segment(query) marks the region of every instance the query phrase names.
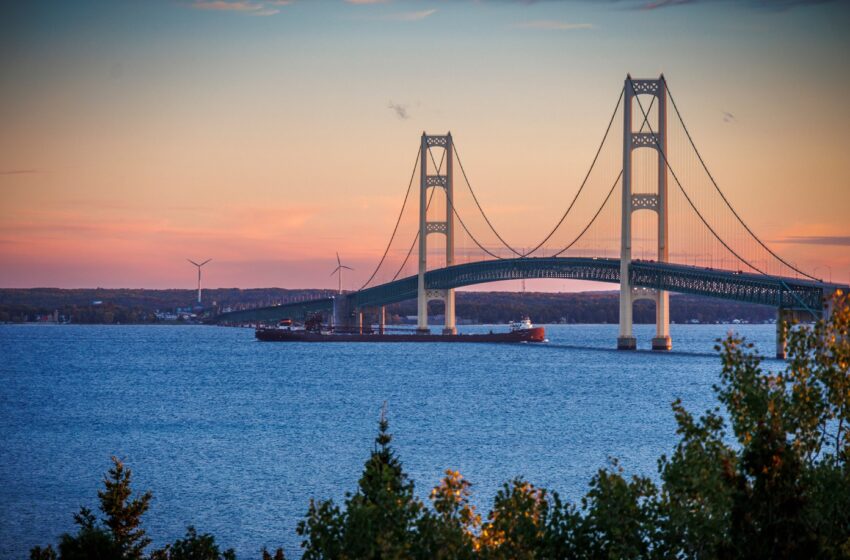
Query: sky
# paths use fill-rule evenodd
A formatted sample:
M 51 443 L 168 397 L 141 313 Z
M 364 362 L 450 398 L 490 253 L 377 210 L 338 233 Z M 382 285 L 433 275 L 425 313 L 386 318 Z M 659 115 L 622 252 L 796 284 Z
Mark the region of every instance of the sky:
M 850 163 L 844 143 L 850 120 L 850 7 L 846 2 L 778 0 L 516 0 L 82 0 L 5 2 L 0 25 L 0 287 L 190 288 L 197 274 L 186 259 L 214 259 L 205 269 L 204 284 L 211 287 L 331 288 L 337 252 L 354 271 L 343 279 L 348 289 L 365 281 L 382 255 L 405 194 L 422 132 L 453 134 L 466 171 L 494 225 L 515 247 L 532 246 L 550 230 L 574 195 L 598 144 L 626 75 L 654 78 L 663 73 L 711 171 L 742 218 L 779 255 L 821 278 L 850 283 Z M 588 289 L 589 283 L 560 283 L 545 289 Z M 401 227 L 399 247 L 409 247 L 412 228 Z

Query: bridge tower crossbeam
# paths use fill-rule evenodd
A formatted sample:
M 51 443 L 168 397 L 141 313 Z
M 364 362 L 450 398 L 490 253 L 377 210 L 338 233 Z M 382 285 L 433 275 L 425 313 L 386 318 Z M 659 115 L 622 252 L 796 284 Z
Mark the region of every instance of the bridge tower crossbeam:
M 657 79 L 633 79 L 628 75 L 625 81 L 624 102 L 624 128 L 622 194 L 622 221 L 620 267 L 620 299 L 618 349 L 631 350 L 636 349 L 636 339 L 633 334 L 633 302 L 638 299 L 653 299 L 656 303 L 656 335 L 652 340 L 652 350 L 671 350 L 671 344 L 669 333 L 669 295 L 665 290 L 656 290 L 652 293 L 645 293 L 632 287 L 630 279 L 630 270 L 632 246 L 632 214 L 643 209 L 657 213 L 657 262 L 668 262 L 668 201 L 666 156 L 667 146 L 667 92 L 663 74 Z M 658 151 L 657 176 L 657 191 L 653 194 L 633 193 L 633 175 L 632 152 L 640 148 L 650 148 Z M 635 133 L 632 115 L 633 103 L 636 97 L 643 94 L 655 96 L 658 109 L 658 125 L 649 129 L 654 132 L 643 132 L 643 124 Z
M 429 234 L 442 234 L 446 235 L 445 250 L 446 267 L 452 266 L 454 262 L 454 243 L 453 157 L 454 153 L 452 137 L 450 132 L 445 135 L 428 135 L 424 131 L 421 138 L 420 172 L 419 251 L 418 281 L 417 290 L 417 333 L 430 333 L 428 322 L 428 300 L 443 300 L 445 307 L 445 319 L 443 334 L 456 334 L 455 311 L 455 296 L 454 289 L 428 289 L 425 280 L 427 269 L 427 239 Z M 427 212 L 430 188 L 441 188 L 445 191 L 446 207 L 445 221 L 428 221 Z M 428 170 L 429 148 L 438 147 L 444 149 L 446 166 L 445 171 L 435 170 L 436 175 L 429 175 Z

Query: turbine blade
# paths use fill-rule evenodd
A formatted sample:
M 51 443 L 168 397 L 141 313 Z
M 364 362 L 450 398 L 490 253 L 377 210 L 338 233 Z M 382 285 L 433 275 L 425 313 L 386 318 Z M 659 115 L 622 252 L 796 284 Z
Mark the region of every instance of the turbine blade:
M 332 276 L 337 273 L 340 269 L 340 267 L 335 268 L 334 271 L 329 275 Z
M 202 266 L 206 264 L 212 260 L 212 258 L 210 258 L 208 259 L 199 265 L 200 266 Z
M 190 259 L 188 259 L 186 260 L 196 266 L 202 266 L 192 260 Z
M 351 270 L 355 270 L 352 268 L 344 265 L 340 265 L 339 269 L 340 268 Z
M 337 251 L 336 256 L 338 263 L 338 265 L 342 265 L 341 264 L 340 258 L 338 253 Z

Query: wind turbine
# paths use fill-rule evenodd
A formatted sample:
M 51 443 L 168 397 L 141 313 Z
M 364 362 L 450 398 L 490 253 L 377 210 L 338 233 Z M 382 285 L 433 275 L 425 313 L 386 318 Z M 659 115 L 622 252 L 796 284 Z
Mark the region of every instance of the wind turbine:
M 199 264 L 195 262 L 190 259 L 187 259 L 190 263 L 197 267 L 198 271 L 198 292 L 197 301 L 199 305 L 201 302 L 202 289 L 201 286 L 201 268 L 206 264 L 212 260 L 211 258 Z
M 341 264 L 340 258 L 338 252 L 336 254 L 338 265 L 331 274 L 332 277 L 336 273 L 338 276 L 338 293 L 340 294 L 342 293 L 341 286 L 342 269 L 352 270 L 353 271 L 354 269 L 350 267 Z

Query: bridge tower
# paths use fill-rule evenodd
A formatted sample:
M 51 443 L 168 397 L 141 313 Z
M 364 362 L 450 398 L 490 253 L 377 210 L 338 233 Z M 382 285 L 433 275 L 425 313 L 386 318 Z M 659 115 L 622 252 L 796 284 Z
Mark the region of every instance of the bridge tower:
M 624 128 L 622 194 L 622 222 L 620 268 L 620 297 L 618 349 L 631 350 L 636 349 L 636 340 L 633 334 L 633 302 L 639 299 L 650 299 L 656 301 L 656 335 L 652 340 L 652 350 L 671 350 L 669 331 L 669 300 L 667 291 L 659 290 L 637 289 L 632 287 L 629 274 L 632 245 L 632 214 L 642 209 L 657 213 L 657 262 L 668 262 L 668 201 L 666 156 L 667 152 L 667 91 L 663 74 L 657 79 L 632 79 L 629 74 L 625 80 L 624 101 Z M 633 193 L 632 184 L 633 175 L 632 152 L 639 148 L 649 148 L 658 151 L 657 168 L 657 189 L 655 193 Z M 658 123 L 648 122 L 651 132 L 644 132 L 643 114 L 639 114 L 640 127 L 635 131 L 632 115 L 634 99 L 639 95 L 655 96 L 658 118 Z
M 423 131 L 421 139 L 420 168 L 419 256 L 418 279 L 418 319 L 417 332 L 429 334 L 427 303 L 431 300 L 443 300 L 445 305 L 445 322 L 442 334 L 456 334 L 455 313 L 455 298 L 454 289 L 436 290 L 428 290 L 425 283 L 425 274 L 427 270 L 427 238 L 429 234 L 444 234 L 446 238 L 445 248 L 446 266 L 454 265 L 454 220 L 453 197 L 453 146 L 451 132 L 444 135 L 429 135 Z M 442 188 L 445 194 L 446 206 L 445 221 L 428 221 L 427 211 L 430 188 Z M 428 174 L 429 148 L 438 147 L 445 150 L 445 171 L 434 170 L 435 174 Z

